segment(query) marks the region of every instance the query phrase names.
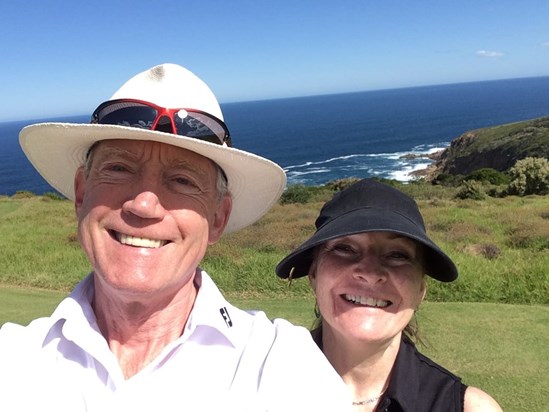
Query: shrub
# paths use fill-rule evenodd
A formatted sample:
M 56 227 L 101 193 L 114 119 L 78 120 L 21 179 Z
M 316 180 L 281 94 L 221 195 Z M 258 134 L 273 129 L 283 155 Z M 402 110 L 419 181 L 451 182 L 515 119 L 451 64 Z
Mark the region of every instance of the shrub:
M 61 195 L 55 192 L 47 192 L 43 194 L 43 198 L 46 200 L 52 200 L 56 201 L 63 200 L 66 199 Z
M 483 186 L 480 182 L 473 180 L 465 180 L 459 188 L 458 192 L 456 194 L 456 198 L 465 199 L 482 200 L 486 198 L 486 194 Z
M 496 245 L 490 244 L 481 244 L 479 250 L 480 248 L 480 254 L 486 258 L 489 259 L 494 259 L 501 255 L 501 251 Z
M 314 187 L 301 184 L 297 184 L 288 186 L 281 196 L 280 200 L 280 204 L 284 204 L 299 203 L 304 204 L 309 202 L 315 193 L 318 189 Z
M 456 187 L 460 185 L 463 181 L 464 177 L 461 175 L 456 175 L 444 173 L 441 173 L 433 179 L 432 183 L 435 185 L 449 186 Z
M 486 190 L 486 194 L 491 197 L 498 198 L 502 198 L 506 196 L 507 194 L 507 187 L 505 186 L 494 186 L 492 187 L 491 187 Z
M 549 237 L 547 236 L 549 225 L 546 221 L 538 222 L 521 222 L 508 230 L 507 237 L 507 243 L 509 247 L 520 249 L 528 249 L 538 251 L 549 249 Z
M 35 195 L 33 192 L 25 190 L 21 190 L 23 191 L 16 191 L 16 192 L 12 197 L 15 199 L 21 199 L 34 197 Z
M 533 194 L 544 195 L 549 193 L 549 160 L 542 158 L 527 157 L 521 160 L 518 160 L 509 172 L 512 180 L 508 187 L 507 194 L 523 196 Z
M 509 184 L 510 182 L 510 177 L 506 174 L 502 172 L 496 170 L 492 168 L 482 168 L 473 172 L 465 177 L 464 180 L 468 181 L 470 180 L 474 180 L 485 183 L 489 183 L 494 185 Z
M 337 179 L 333 181 L 328 182 L 325 187 L 327 187 L 334 191 L 341 191 L 345 189 L 355 183 L 362 180 L 358 178 L 354 178 L 350 177 L 352 178 L 347 178 Z

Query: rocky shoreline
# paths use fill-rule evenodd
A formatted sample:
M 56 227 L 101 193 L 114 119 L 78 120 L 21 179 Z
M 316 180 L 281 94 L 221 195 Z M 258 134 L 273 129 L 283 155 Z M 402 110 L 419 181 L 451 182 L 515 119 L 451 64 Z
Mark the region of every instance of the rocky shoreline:
M 414 171 L 408 174 L 415 178 L 422 178 L 428 181 L 433 181 L 439 174 L 458 175 L 465 176 L 479 169 L 488 168 L 503 172 L 508 171 L 519 160 L 529 157 L 539 157 L 549 159 L 549 116 L 529 120 L 468 131 L 453 140 L 448 148 L 425 155 L 407 154 L 402 157 L 409 159 L 422 157 L 430 159 L 432 162 L 427 168 Z
M 441 157 L 442 159 L 443 153 L 448 149 L 443 149 L 441 150 L 427 154 L 413 154 L 411 153 L 401 156 L 401 158 L 406 159 L 414 159 L 423 158 L 431 160 L 432 162 L 427 168 L 415 170 L 409 173 L 409 175 L 416 179 L 421 178 L 427 181 L 431 181 L 435 178 L 438 173 Z

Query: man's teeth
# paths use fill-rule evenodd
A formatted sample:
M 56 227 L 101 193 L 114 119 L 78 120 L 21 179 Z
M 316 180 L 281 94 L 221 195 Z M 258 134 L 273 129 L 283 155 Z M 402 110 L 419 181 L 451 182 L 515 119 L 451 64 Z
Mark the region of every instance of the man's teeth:
M 123 234 L 118 234 L 118 239 L 122 244 L 134 246 L 138 247 L 151 248 L 158 248 L 165 245 L 167 242 L 164 240 L 158 240 L 145 238 L 135 237 Z
M 350 295 L 346 294 L 344 296 L 346 300 L 353 303 L 358 304 L 374 307 L 378 307 L 382 308 L 388 306 L 390 302 L 384 300 L 380 300 L 368 297 L 361 296 L 357 295 Z

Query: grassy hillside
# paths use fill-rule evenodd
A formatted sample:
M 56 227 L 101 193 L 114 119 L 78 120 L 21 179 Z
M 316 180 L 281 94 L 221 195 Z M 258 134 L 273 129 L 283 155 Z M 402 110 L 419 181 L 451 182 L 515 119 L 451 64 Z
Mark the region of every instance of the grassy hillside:
M 453 189 L 419 183 L 398 186 L 416 199 L 427 223 L 429 233 L 456 262 L 460 272 L 459 280 L 449 285 L 429 280 L 428 300 L 506 303 L 549 304 L 549 196 L 490 198 L 480 201 L 453 199 Z M 69 201 L 40 196 L 23 197 L 17 196 L 0 198 L 0 230 L 3 235 L 0 239 L 0 284 L 26 286 L 65 291 L 69 290 L 91 269 L 76 240 L 76 226 L 73 206 Z M 331 197 L 332 191 L 320 188 L 308 203 L 276 205 L 265 217 L 247 229 L 225 236 L 222 241 L 210 248 L 202 266 L 208 271 L 226 293 L 235 297 L 288 295 L 295 296 L 310 296 L 307 279 L 298 279 L 290 285 L 276 277 L 274 268 L 280 259 L 314 231 L 313 223 L 323 202 Z

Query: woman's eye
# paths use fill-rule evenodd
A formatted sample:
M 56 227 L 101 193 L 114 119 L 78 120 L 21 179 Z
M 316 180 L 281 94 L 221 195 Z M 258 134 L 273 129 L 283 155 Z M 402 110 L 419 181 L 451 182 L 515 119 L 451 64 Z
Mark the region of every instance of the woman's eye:
M 404 263 L 413 261 L 413 258 L 411 254 L 407 252 L 403 251 L 396 250 L 390 252 L 386 255 L 389 260 L 393 262 Z
M 328 248 L 328 252 L 329 251 L 339 254 L 346 255 L 353 255 L 357 254 L 357 252 L 354 247 L 350 246 L 352 245 L 341 243 L 343 244 L 335 244 Z

